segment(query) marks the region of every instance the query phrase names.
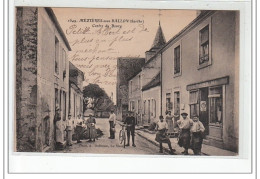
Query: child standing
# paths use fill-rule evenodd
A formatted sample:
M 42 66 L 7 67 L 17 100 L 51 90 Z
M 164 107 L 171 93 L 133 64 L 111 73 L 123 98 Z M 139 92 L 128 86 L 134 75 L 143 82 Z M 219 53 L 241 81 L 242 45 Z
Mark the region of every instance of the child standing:
M 202 144 L 203 140 L 203 133 L 205 130 L 204 126 L 203 125 L 199 120 L 198 116 L 196 115 L 197 116 L 193 116 L 193 124 L 190 130 L 191 132 L 191 148 L 193 151 L 195 156 L 196 155 L 200 155 L 201 153 Z

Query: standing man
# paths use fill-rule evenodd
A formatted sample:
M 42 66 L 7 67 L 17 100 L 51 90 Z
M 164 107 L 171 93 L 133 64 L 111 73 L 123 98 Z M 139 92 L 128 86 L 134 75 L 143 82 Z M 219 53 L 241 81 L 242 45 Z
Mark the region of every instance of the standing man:
M 187 113 L 185 112 L 183 112 L 181 113 L 182 119 L 178 120 L 177 123 L 180 129 L 180 132 L 178 144 L 179 146 L 184 148 L 185 149 L 182 153 L 182 154 L 187 155 L 188 155 L 188 150 L 190 146 L 190 139 L 191 141 L 190 135 L 190 131 L 192 124 L 193 126 L 193 121 L 189 118 Z
M 134 142 L 135 131 L 136 119 L 134 116 L 134 112 L 129 111 L 128 114 L 129 114 L 126 118 L 125 122 L 124 122 L 127 126 L 126 131 L 127 129 L 127 142 L 126 146 L 129 146 L 130 138 L 130 134 L 131 132 L 132 140 L 132 146 L 135 147 L 136 147 L 135 143 Z
M 68 120 L 66 126 L 67 140 L 67 144 L 68 146 L 72 146 L 72 127 L 71 114 L 68 115 Z
M 109 139 L 115 139 L 115 131 L 116 119 L 116 115 L 115 115 L 113 110 L 112 109 L 109 119 L 110 131 L 110 135 Z

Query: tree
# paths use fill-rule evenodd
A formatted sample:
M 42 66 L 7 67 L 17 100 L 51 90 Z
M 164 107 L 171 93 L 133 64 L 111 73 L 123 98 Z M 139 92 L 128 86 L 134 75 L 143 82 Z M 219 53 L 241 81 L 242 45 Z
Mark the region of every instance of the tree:
M 98 86 L 100 85 L 90 83 L 90 84 L 84 87 L 83 90 L 84 105 L 83 107 L 85 111 L 88 107 L 89 108 L 94 110 L 97 106 L 98 105 L 100 100 L 106 95 L 106 93 L 103 89 Z

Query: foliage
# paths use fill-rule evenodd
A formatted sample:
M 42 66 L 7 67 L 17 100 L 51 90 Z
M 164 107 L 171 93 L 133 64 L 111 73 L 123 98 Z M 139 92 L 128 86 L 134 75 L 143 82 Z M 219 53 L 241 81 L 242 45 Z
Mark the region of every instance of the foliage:
M 96 109 L 104 102 L 104 98 L 108 98 L 108 96 L 104 90 L 105 89 L 100 88 L 100 86 L 99 85 L 90 83 L 90 84 L 84 87 L 83 90 L 84 106 L 84 110 L 86 110 L 88 108 L 95 110 Z

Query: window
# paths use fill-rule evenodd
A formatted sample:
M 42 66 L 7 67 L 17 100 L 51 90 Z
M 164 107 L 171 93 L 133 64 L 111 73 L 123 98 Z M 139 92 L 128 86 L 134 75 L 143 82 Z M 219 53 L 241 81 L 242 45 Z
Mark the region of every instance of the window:
M 180 113 L 180 92 L 174 92 L 174 113 L 175 115 L 179 115 Z
M 138 88 L 141 89 L 141 75 L 139 75 L 138 78 Z
M 190 91 L 190 96 L 189 100 L 190 108 L 190 116 L 191 118 L 196 115 L 199 115 L 199 102 L 198 104 L 199 98 L 198 100 L 199 96 L 199 91 L 197 90 L 195 91 Z
M 223 112 L 222 107 L 223 109 L 222 88 L 223 87 L 214 87 L 209 89 L 209 106 L 210 116 L 209 114 L 210 119 L 210 123 L 221 124 L 222 124 Z
M 66 69 L 67 65 L 66 58 L 66 53 L 64 49 L 62 49 L 62 54 L 63 68 L 63 81 L 65 79 L 66 75 Z
M 153 100 L 153 116 L 156 117 L 156 100 Z
M 179 46 L 175 48 L 174 51 L 174 75 L 179 74 L 181 69 L 180 68 L 180 46 Z
M 64 105 L 63 110 L 63 119 L 65 122 L 66 118 L 66 92 L 63 92 L 63 107 Z
M 141 100 L 138 100 L 138 114 L 141 114 Z
M 130 101 L 129 108 L 130 111 L 134 111 L 135 109 L 135 105 L 134 101 Z
M 154 99 L 151 100 L 150 112 L 150 116 L 153 116 L 154 113 L 153 112 Z
M 199 34 L 200 38 L 199 59 L 199 65 L 206 64 L 208 64 L 209 60 L 209 25 L 208 25 L 202 29 Z
M 132 90 L 133 90 L 132 86 L 132 84 L 133 86 L 132 81 L 130 81 L 130 94 L 132 94 Z
M 50 120 L 49 116 L 46 116 L 43 120 L 43 143 L 44 147 L 49 146 L 50 131 Z
M 146 101 L 145 99 L 143 106 L 143 110 L 144 108 L 143 113 L 145 116 L 146 112 Z
M 147 113 L 148 115 L 152 115 L 149 113 L 151 112 L 150 107 L 150 100 L 148 100 Z
M 171 93 L 166 93 L 166 109 L 167 111 L 172 110 L 172 106 L 171 97 Z
M 58 74 L 59 74 L 59 42 L 57 38 L 55 38 L 55 73 Z

